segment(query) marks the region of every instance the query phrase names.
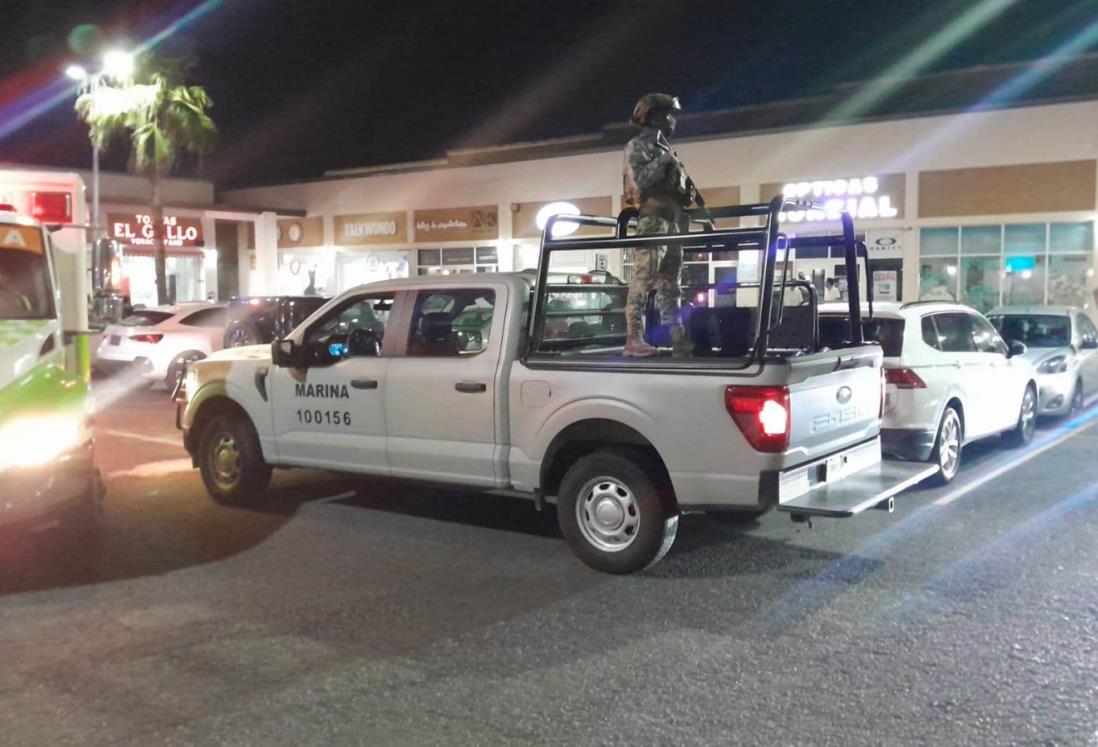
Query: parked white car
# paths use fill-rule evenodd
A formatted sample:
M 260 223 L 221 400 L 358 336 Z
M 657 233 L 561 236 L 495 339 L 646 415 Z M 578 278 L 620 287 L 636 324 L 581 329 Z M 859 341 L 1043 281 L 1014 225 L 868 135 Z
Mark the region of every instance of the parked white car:
M 1008 445 L 1021 446 L 1032 440 L 1036 422 L 1038 394 L 1035 369 L 1025 355 L 1026 346 L 1018 341 L 1009 346 L 986 318 L 972 308 L 952 303 L 924 302 L 874 304 L 874 317 L 863 322 L 865 338 L 881 342 L 884 356 L 886 394 L 881 435 L 883 452 L 902 459 L 934 462 L 939 468 L 937 479 L 941 484 L 951 482 L 960 468 L 962 446 L 978 439 L 1003 434 Z M 823 304 L 820 309 L 820 342 L 826 346 L 842 341 L 831 338 L 845 334 L 847 311 L 842 304 Z
M 1098 391 L 1098 330 L 1085 312 L 1077 308 L 1064 306 L 1008 306 L 995 309 L 988 314 L 988 318 L 1007 342 L 1017 341 L 1026 345 L 1027 350 L 1023 357 L 1030 361 L 1036 368 L 1039 391 L 1039 414 L 1054 416 L 1066 415 L 1080 410 L 1086 401 Z
M 181 374 L 184 361 L 201 359 L 222 348 L 226 319 L 226 304 L 199 302 L 135 310 L 120 322 L 106 326 L 97 350 L 97 369 L 106 372 L 116 369 L 134 367 L 149 383 L 162 382 L 171 390 Z

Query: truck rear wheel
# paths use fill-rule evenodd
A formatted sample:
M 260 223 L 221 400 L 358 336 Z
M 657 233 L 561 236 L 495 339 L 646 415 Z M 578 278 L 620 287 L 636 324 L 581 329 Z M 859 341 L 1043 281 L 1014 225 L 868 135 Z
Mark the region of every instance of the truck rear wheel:
M 272 471 L 264 460 L 254 427 L 245 415 L 231 412 L 214 416 L 202 431 L 198 449 L 200 471 L 207 491 L 213 500 L 223 505 L 238 505 L 263 494 L 270 482 Z
M 666 554 L 674 540 L 677 529 L 678 514 L 663 507 L 655 479 L 630 454 L 614 451 L 599 451 L 579 458 L 565 474 L 560 487 L 557 506 L 558 522 L 563 535 L 576 555 L 591 568 L 609 573 L 626 574 L 641 570 L 655 564 Z

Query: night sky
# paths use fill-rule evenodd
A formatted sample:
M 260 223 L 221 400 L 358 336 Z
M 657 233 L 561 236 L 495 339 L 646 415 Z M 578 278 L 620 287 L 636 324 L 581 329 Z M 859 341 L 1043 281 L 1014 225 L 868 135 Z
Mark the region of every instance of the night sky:
M 85 168 L 91 161 L 85 130 L 74 119 L 71 96 L 11 132 L 11 123 L 35 91 L 55 78 L 72 55 L 66 39 L 78 24 L 95 24 L 105 38 L 139 43 L 199 7 L 196 18 L 157 45 L 160 56 L 194 55 L 199 61 L 195 78 L 211 92 L 222 137 L 217 152 L 196 168 L 224 186 L 316 177 L 324 170 L 440 157 L 447 149 L 585 134 L 626 119 L 636 98 L 649 89 L 678 93 L 688 111 L 711 110 L 825 92 L 836 83 L 871 79 L 978 4 L 988 8 L 990 20 L 919 71 L 925 72 L 1039 58 L 1065 42 L 1098 17 L 1098 0 L 1067 2 L 994 0 L 874 2 L 844 0 L 744 2 L 673 1 L 616 3 L 521 0 L 506 2 L 344 2 L 340 0 L 227 0 L 209 3 L 120 0 L 2 0 L 0 23 L 0 160 Z M 125 168 L 124 147 L 108 153 L 107 166 Z

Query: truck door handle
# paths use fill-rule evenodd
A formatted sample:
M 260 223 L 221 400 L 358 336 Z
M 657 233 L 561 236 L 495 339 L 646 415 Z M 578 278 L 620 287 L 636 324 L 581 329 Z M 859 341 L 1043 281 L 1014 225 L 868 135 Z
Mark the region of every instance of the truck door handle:
M 456 391 L 464 393 L 476 393 L 485 392 L 487 388 L 485 383 L 463 381 L 455 383 L 454 387 Z
M 351 380 L 351 386 L 356 389 L 369 390 L 374 390 L 378 389 L 378 380 L 360 378 Z

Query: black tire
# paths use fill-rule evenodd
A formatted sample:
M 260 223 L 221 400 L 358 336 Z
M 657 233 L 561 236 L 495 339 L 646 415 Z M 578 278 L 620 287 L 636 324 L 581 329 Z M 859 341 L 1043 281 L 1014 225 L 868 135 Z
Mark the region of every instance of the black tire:
M 1074 416 L 1080 413 L 1084 406 L 1084 398 L 1082 382 L 1077 380 L 1074 386 L 1069 407 L 1069 412 L 1065 415 L 1069 418 Z
M 746 524 L 757 520 L 770 511 L 770 506 L 763 508 L 748 510 L 711 511 L 707 512 L 711 518 L 723 524 L 738 525 Z
M 938 466 L 938 471 L 931 479 L 934 484 L 945 485 L 951 483 L 956 476 L 961 466 L 963 450 L 963 422 L 958 411 L 953 406 L 947 406 L 940 421 L 930 461 Z
M 677 511 L 667 510 L 661 500 L 659 486 L 653 475 L 642 466 L 643 462 L 628 452 L 606 450 L 592 453 L 580 458 L 570 467 L 561 483 L 557 505 L 557 513 L 560 530 L 574 552 L 584 563 L 597 570 L 618 574 L 633 573 L 655 564 L 666 554 L 674 540 L 678 521 Z M 601 516 L 594 511 L 600 508 Z
M 245 321 L 238 321 L 232 323 L 226 330 L 223 342 L 225 348 L 237 347 L 260 344 L 264 341 L 256 325 Z
M 206 357 L 203 353 L 195 351 L 179 354 L 170 364 L 164 381 L 164 385 L 169 393 L 173 392 L 182 376 L 184 363 L 186 361 L 192 362 Z
M 1035 431 L 1037 411 L 1037 393 L 1034 385 L 1028 384 L 1020 408 L 1018 421 L 1014 428 L 1004 434 L 1003 439 L 1006 445 L 1011 448 L 1017 448 L 1027 445 L 1032 439 Z
M 202 430 L 198 447 L 198 459 L 200 471 L 207 492 L 214 501 L 222 505 L 241 505 L 262 496 L 271 480 L 272 469 L 264 460 L 255 429 L 250 420 L 242 413 L 229 412 L 214 416 Z

